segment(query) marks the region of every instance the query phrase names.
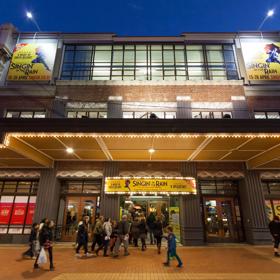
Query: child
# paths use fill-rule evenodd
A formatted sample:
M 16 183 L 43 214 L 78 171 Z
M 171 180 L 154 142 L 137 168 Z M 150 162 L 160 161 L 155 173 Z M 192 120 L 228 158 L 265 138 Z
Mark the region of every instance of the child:
M 167 229 L 168 236 L 167 237 L 168 246 L 167 255 L 167 260 L 164 264 L 165 266 L 169 266 L 170 264 L 170 257 L 174 257 L 177 259 L 178 263 L 177 267 L 182 267 L 183 265 L 183 264 L 179 256 L 177 255 L 176 250 L 176 237 L 173 232 L 173 228 L 170 226 L 168 226 Z

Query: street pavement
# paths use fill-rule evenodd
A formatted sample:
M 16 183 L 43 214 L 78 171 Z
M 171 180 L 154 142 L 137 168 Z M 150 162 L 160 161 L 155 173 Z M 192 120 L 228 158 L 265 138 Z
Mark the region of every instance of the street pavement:
M 33 260 L 25 259 L 21 259 L 21 253 L 26 249 L 23 246 L 7 245 L 0 245 L 0 280 L 40 279 L 41 280 L 49 279 L 56 280 L 119 280 L 170 280 L 200 280 L 198 279 L 209 280 L 215 279 L 224 280 L 269 280 L 280 280 L 280 258 L 275 258 L 272 253 L 272 248 L 267 246 L 235 245 L 212 246 L 198 247 L 178 247 L 178 253 L 183 260 L 184 266 L 181 268 L 177 268 L 175 259 L 172 263 L 170 267 L 165 267 L 161 264 L 165 261 L 166 255 L 165 248 L 159 256 L 155 247 L 151 246 L 144 252 L 136 248 L 130 248 L 130 255 L 125 257 L 122 250 L 120 256 L 116 259 L 111 257 L 95 256 L 88 258 L 75 258 L 74 251 L 70 244 L 57 244 L 54 248 L 54 259 L 55 271 L 49 271 L 48 265 L 44 265 L 38 270 L 33 270 Z

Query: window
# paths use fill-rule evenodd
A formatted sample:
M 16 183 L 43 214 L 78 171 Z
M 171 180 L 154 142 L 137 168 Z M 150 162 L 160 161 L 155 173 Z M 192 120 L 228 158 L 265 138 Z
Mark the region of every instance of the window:
M 146 118 L 153 119 L 158 119 L 156 118 L 163 119 L 175 119 L 176 117 L 176 112 L 138 112 L 127 111 L 123 112 L 123 118 L 130 119 L 148 119 Z
M 195 45 L 173 44 L 131 44 L 109 45 L 65 45 L 65 49 L 61 77 L 62 80 L 188 80 L 223 79 L 225 80 L 238 79 L 238 75 L 233 47 L 232 45 Z
M 103 111 L 68 111 L 67 113 L 67 117 L 70 118 L 107 118 L 107 112 Z
M 62 192 L 66 194 L 66 193 L 73 194 L 80 194 L 84 193 L 85 194 L 100 193 L 101 187 L 101 182 L 98 180 L 75 180 L 71 181 L 63 181 L 62 184 Z
M 6 118 L 45 118 L 46 116 L 46 112 L 42 111 L 12 111 L 8 110 L 6 113 Z
M 202 196 L 203 195 L 227 195 L 234 196 L 238 194 L 238 181 L 220 180 L 213 180 L 209 181 L 200 181 L 199 184 Z
M 36 197 L 38 186 L 38 181 L 20 180 L 9 180 L 5 181 L 0 181 L 0 234 L 29 234 L 31 229 L 36 203 Z
M 192 114 L 192 118 L 196 118 L 213 119 L 219 119 L 223 118 L 224 119 L 228 119 L 232 118 L 232 113 L 230 112 L 212 111 L 193 111 Z
M 270 111 L 272 112 L 254 112 L 254 115 L 255 119 L 280 119 L 280 112 L 274 112 Z

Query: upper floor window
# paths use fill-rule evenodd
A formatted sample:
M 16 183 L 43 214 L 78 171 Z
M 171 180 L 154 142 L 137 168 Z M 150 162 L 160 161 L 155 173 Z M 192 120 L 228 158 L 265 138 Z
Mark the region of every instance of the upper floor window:
M 67 111 L 67 117 L 70 118 L 107 118 L 107 112 L 103 111 L 90 111 L 74 110 L 70 110 L 72 111 Z
M 280 113 L 278 112 L 254 112 L 254 115 L 255 119 L 280 119 Z
M 193 111 L 192 114 L 192 118 L 196 118 L 213 119 L 219 119 L 223 118 L 224 119 L 228 119 L 232 118 L 232 113 L 230 112 L 212 111 Z
M 12 111 L 8 110 L 6 113 L 6 118 L 45 118 L 46 116 L 46 112 L 42 111 Z
M 143 119 L 148 119 L 146 118 L 153 119 L 158 119 L 156 118 L 163 119 L 175 119 L 176 117 L 176 112 L 142 112 L 138 111 L 136 112 L 130 111 L 126 111 L 124 112 L 123 113 L 123 118 L 138 119 L 136 118 Z
M 232 45 L 195 45 L 173 44 L 137 44 L 121 45 L 65 45 L 65 50 L 61 78 L 65 80 L 206 80 L 231 80 L 238 79 L 238 75 L 233 47 Z

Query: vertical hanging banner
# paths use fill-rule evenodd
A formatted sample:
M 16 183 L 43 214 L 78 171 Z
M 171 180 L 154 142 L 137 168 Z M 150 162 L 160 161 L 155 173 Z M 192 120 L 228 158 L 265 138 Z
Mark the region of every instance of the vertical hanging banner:
M 12 202 L 13 196 L 11 200 L 7 199 L 2 199 L 6 197 L 2 197 L 1 199 L 0 206 L 0 225 L 7 225 L 9 224 L 10 216 L 11 216 L 13 203 Z M 7 198 L 9 198 L 8 196 Z
M 56 51 L 56 44 L 54 43 L 40 42 L 40 40 L 35 43 L 21 43 L 17 44 L 14 50 L 8 73 L 8 81 L 47 81 L 51 80 L 55 57 Z
M 280 42 L 277 42 L 265 40 L 261 40 L 254 42 L 242 42 L 241 45 L 246 68 L 247 76 L 249 80 L 280 80 Z

